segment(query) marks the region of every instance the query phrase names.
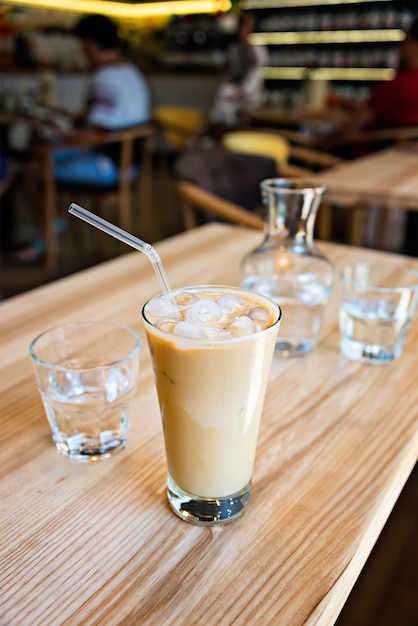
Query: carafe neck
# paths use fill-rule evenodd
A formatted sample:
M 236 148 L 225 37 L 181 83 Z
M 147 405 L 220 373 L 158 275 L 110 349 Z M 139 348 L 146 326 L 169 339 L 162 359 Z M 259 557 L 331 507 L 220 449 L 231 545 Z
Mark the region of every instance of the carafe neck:
M 265 234 L 267 238 L 284 239 L 292 239 L 300 243 L 308 244 L 313 242 L 314 227 L 317 213 L 321 199 L 323 190 L 322 186 L 307 186 L 296 189 L 281 187 L 276 183 L 269 181 L 263 181 L 262 186 L 263 201 L 266 209 L 265 228 Z

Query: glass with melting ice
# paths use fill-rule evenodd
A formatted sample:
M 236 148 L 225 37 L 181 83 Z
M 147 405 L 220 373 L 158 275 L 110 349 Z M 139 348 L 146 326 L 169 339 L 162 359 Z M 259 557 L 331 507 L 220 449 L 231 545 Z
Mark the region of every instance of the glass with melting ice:
M 269 372 L 281 317 L 280 307 L 269 298 L 244 289 L 214 286 L 199 286 L 174 291 L 177 309 L 165 295 L 157 296 L 144 305 L 142 314 L 154 367 L 155 378 L 162 418 L 168 469 L 168 499 L 173 510 L 185 520 L 206 525 L 230 521 L 242 513 L 250 497 L 251 483 L 259 426 Z

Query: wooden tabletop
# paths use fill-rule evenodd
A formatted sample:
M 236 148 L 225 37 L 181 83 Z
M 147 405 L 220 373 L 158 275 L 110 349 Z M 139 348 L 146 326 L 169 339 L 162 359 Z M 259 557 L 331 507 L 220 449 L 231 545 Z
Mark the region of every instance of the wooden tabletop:
M 241 112 L 240 116 L 243 123 L 256 127 L 265 126 L 270 130 L 274 128 L 293 145 L 304 145 L 315 149 L 322 137 L 333 131 L 347 119 L 347 112 L 342 109 L 335 107 L 331 107 L 316 109 L 302 108 L 302 107 L 292 110 L 284 110 L 277 107 L 267 107 L 256 109 L 249 109 Z
M 418 147 L 403 148 L 399 147 L 383 150 L 333 167 L 315 175 L 316 179 L 326 185 L 325 200 L 347 206 L 355 205 L 359 203 L 376 204 L 386 208 L 401 208 L 418 210 Z
M 152 269 L 144 255 L 133 252 L 112 261 L 0 303 L 0 408 L 1 421 L 0 492 L 1 502 L 0 623 L 10 626 L 65 625 L 207 624 L 209 620 L 223 625 L 274 624 L 333 624 L 351 590 L 416 461 L 418 450 L 417 418 L 418 324 L 414 321 L 402 358 L 389 366 L 370 366 L 346 360 L 340 353 L 337 323 L 337 287 L 327 310 L 321 341 L 313 353 L 295 360 L 273 360 L 259 437 L 251 501 L 243 517 L 222 527 L 204 528 L 186 523 L 171 513 L 166 498 L 166 468 L 159 412 L 151 365 L 140 315 L 141 305 L 159 288 Z M 133 421 L 127 449 L 104 463 L 76 464 L 59 454 L 53 445 L 29 360 L 28 347 L 34 335 L 51 326 L 65 321 L 103 319 L 131 325 L 142 336 L 140 385 L 133 402 Z M 202 283 L 236 284 L 238 260 L 260 241 L 260 233 L 214 223 L 157 244 L 173 287 Z M 384 274 L 390 259 L 399 260 L 399 266 L 415 264 L 404 257 L 323 243 L 322 248 L 338 267 L 351 259 L 376 261 Z
M 341 122 L 347 119 L 347 112 L 342 109 L 336 107 L 311 109 L 302 107 L 291 111 L 281 109 L 277 107 L 264 107 L 266 108 L 251 109 L 245 110 L 243 115 L 251 121 L 259 122 L 267 124 L 297 126 L 306 122 Z

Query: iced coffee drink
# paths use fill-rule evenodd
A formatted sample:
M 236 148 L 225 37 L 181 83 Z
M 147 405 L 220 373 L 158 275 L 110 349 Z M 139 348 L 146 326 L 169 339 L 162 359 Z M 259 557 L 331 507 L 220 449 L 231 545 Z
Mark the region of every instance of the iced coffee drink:
M 279 306 L 268 298 L 246 290 L 227 287 L 204 286 L 183 289 L 174 292 L 175 303 L 166 296 L 155 297 L 145 305 L 142 313 L 153 363 L 163 425 L 168 471 L 168 499 L 174 511 L 184 519 L 197 523 L 210 524 L 229 521 L 241 513 L 249 499 L 259 426 L 267 382 L 281 315 Z

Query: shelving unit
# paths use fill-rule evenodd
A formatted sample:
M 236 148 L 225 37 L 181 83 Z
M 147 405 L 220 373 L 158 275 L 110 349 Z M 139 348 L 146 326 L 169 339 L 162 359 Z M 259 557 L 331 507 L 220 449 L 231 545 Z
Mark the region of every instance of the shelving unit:
M 349 97 L 365 97 L 374 82 L 393 79 L 398 63 L 398 47 L 404 36 L 404 31 L 411 18 L 411 14 L 399 7 L 399 2 L 394 0 L 241 0 L 240 7 L 255 14 L 257 22 L 256 32 L 252 34 L 251 43 L 268 46 L 270 65 L 264 69 L 269 91 L 274 94 L 277 90 L 300 91 L 301 81 L 311 68 L 310 78 L 331 81 L 333 91 Z

